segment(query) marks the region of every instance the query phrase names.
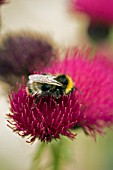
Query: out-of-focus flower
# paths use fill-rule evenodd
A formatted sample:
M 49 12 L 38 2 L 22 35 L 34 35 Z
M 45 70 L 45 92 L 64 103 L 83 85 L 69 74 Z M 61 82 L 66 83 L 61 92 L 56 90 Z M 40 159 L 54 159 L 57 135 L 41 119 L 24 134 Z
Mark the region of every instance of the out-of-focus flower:
M 11 84 L 14 84 L 11 77 L 12 75 L 20 77 L 23 75 L 26 76 L 32 73 L 36 67 L 39 71 L 41 70 L 42 72 L 43 67 L 44 67 L 52 63 L 56 56 L 55 55 L 55 45 L 52 41 L 51 39 L 47 38 L 46 37 L 35 32 L 28 32 L 22 31 L 24 32 L 11 32 L 4 35 L 3 36 L 1 39 L 0 52 L 0 75 L 7 81 Z
M 86 0 L 72 0 L 72 7 L 74 11 L 78 11 L 82 12 L 86 14 L 90 17 L 91 21 L 90 26 L 89 24 L 88 32 L 89 34 L 93 39 L 100 40 L 108 37 L 110 30 L 109 32 L 110 27 L 113 23 L 113 2 L 112 0 L 106 1 L 108 0 L 92 0 L 94 1 Z
M 51 142 L 52 139 L 60 139 L 60 136 L 63 135 L 68 137 L 72 139 L 74 139 L 76 135 L 69 130 L 72 129 L 76 123 L 80 114 L 80 111 L 82 115 L 82 106 L 79 102 L 76 96 L 76 92 L 74 92 L 68 96 L 63 96 L 58 99 L 55 99 L 55 98 L 51 96 L 47 96 L 40 99 L 40 100 L 34 108 L 33 109 L 35 98 L 27 94 L 26 91 L 25 87 L 23 87 L 16 93 L 13 91 L 10 96 L 10 100 L 11 110 L 10 108 L 11 113 L 9 115 L 8 113 L 9 121 L 9 126 L 20 135 L 23 137 L 27 136 L 31 137 L 29 142 L 33 142 L 36 138 L 44 142 Z
M 96 0 L 91 1 L 89 0 L 72 0 L 73 5 L 73 9 L 83 12 L 89 15 L 93 21 L 100 22 L 108 24 L 110 24 L 110 26 L 113 22 L 113 2 L 112 0 L 106 1 L 108 0 L 98 0 L 100 1 Z
M 78 127 L 82 127 L 86 133 L 91 134 L 94 136 L 96 131 L 97 132 L 103 132 L 103 128 L 108 127 L 113 124 L 113 61 L 111 61 L 107 58 L 104 57 L 100 54 L 95 55 L 93 59 L 91 59 L 87 56 L 82 54 L 79 52 L 74 52 L 76 53 L 68 54 L 68 57 L 62 61 L 54 65 L 53 64 L 53 68 L 47 68 L 49 69 L 45 71 L 51 73 L 57 72 L 55 73 L 62 73 L 70 75 L 74 81 L 77 87 L 82 93 L 82 95 L 79 94 L 78 98 L 85 108 L 84 115 L 81 115 L 77 121 Z M 76 124 L 75 127 L 77 127 Z

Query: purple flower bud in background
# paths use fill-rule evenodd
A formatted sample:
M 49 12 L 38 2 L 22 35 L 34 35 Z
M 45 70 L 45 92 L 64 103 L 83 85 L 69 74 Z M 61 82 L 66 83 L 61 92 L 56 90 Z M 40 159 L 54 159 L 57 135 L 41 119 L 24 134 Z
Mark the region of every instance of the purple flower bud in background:
M 11 84 L 15 84 L 16 80 L 19 81 L 18 78 L 24 75 L 25 77 L 32 73 L 37 67 L 38 71 L 42 71 L 44 67 L 45 67 L 52 64 L 53 60 L 56 59 L 55 52 L 55 45 L 50 38 L 46 38 L 46 37 L 35 32 L 28 32 L 23 31 L 21 32 L 11 32 L 7 33 L 1 37 L 0 52 L 0 74 L 4 80 L 10 83 Z

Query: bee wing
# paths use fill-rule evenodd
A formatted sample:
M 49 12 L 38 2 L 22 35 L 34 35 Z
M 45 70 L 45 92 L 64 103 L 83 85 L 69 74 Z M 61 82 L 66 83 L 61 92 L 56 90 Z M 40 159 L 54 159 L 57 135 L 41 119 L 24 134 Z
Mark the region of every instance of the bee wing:
M 34 74 L 29 76 L 29 80 L 31 80 L 35 82 L 42 83 L 50 84 L 58 86 L 63 86 L 62 83 L 61 83 L 56 80 L 55 81 L 56 76 L 50 74 L 49 76 L 49 74 L 45 75 L 39 74 Z

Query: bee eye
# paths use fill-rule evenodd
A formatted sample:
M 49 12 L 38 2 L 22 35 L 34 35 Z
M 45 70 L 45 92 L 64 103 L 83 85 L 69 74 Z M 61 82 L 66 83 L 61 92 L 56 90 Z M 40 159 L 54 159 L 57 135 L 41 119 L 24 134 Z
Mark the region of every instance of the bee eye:
M 50 90 L 51 86 L 52 85 L 46 84 L 42 84 L 42 91 L 46 91 Z
M 67 86 L 68 82 L 68 81 L 65 75 L 61 75 L 57 77 L 56 80 L 60 82 L 65 86 Z

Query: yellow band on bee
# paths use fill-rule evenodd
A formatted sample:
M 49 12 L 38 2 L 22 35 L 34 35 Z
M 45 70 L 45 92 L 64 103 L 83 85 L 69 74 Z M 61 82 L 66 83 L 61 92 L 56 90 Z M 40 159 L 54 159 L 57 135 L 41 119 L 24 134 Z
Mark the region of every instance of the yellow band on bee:
M 66 94 L 70 92 L 72 89 L 74 85 L 73 80 L 72 82 L 71 76 L 70 78 L 67 74 L 66 76 L 68 80 L 68 84 L 66 88 Z

